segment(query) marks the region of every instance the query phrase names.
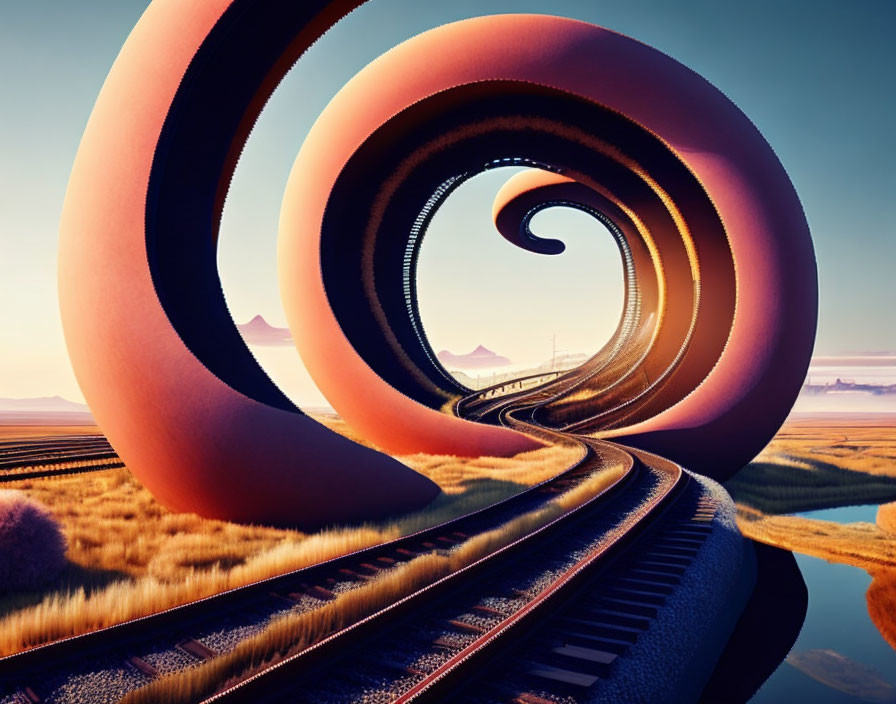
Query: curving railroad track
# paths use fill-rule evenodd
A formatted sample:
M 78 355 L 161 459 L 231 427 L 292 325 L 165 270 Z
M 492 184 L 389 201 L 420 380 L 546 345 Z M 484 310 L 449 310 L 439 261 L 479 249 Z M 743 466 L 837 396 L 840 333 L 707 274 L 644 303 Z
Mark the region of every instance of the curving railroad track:
M 202 702 L 356 702 L 477 701 L 541 704 L 560 701 L 585 701 L 596 682 L 612 674 L 612 666 L 650 625 L 691 564 L 710 531 L 717 504 L 678 465 L 653 454 L 582 436 L 566 436 L 582 443 L 595 470 L 607 459 L 627 462 L 628 472 L 611 493 L 601 494 L 524 538 L 298 653 Z M 532 416 L 540 401 L 549 396 L 543 388 L 521 390 L 512 381 L 481 390 L 455 403 L 456 413 L 555 438 L 560 434 L 536 424 Z
M 625 652 L 656 614 L 706 537 L 714 508 L 699 499 L 700 491 L 677 464 L 650 454 L 584 436 L 564 436 L 582 444 L 582 458 L 566 471 L 499 503 L 406 537 L 144 617 L 0 658 L 0 702 L 112 702 L 166 674 L 185 670 L 228 650 L 282 616 L 310 611 L 396 567 L 428 552 L 448 553 L 471 537 L 499 527 L 521 515 L 539 508 L 609 464 L 622 464 L 626 470 L 621 479 L 577 507 L 509 545 L 213 696 L 205 701 L 442 701 L 500 654 L 506 670 L 475 690 L 478 697 L 532 704 L 583 695 Z M 457 404 L 457 411 L 556 440 L 560 434 L 534 424 L 532 413 L 546 393 L 540 388 L 501 395 L 512 383 L 482 390 Z M 537 638 L 543 653 L 514 654 L 520 635 L 549 622 L 543 615 L 568 611 L 579 617 L 564 618 L 565 630 Z M 574 604 L 590 589 L 589 606 L 579 611 Z M 22 448 L 37 453 L 48 448 Z
M 600 495 L 504 549 L 428 587 L 230 689 L 205 701 L 210 702 L 321 702 L 449 701 L 457 680 L 465 681 L 471 669 L 515 640 L 521 630 L 540 621 L 609 562 L 617 559 L 655 526 L 657 519 L 687 493 L 690 478 L 675 465 L 640 453 L 635 455 L 624 488 L 609 497 Z M 621 601 L 619 584 L 606 590 L 604 608 L 593 612 L 594 643 L 601 642 L 597 634 L 647 628 L 638 594 Z M 674 559 L 673 552 L 655 546 L 655 560 Z M 582 647 L 578 652 L 599 653 Z M 575 665 L 566 665 L 571 677 Z
M 313 609 L 331 600 L 338 594 L 370 581 L 382 572 L 428 552 L 447 550 L 464 542 L 468 537 L 496 528 L 516 516 L 540 508 L 556 496 L 586 479 L 606 456 L 607 450 L 585 449 L 581 461 L 556 476 L 496 504 L 448 522 L 390 542 L 158 613 L 0 658 L 0 680 L 6 688 L 0 701 L 99 701 L 94 698 L 79 699 L 72 691 L 110 692 L 109 701 L 162 675 L 195 664 L 226 650 L 239 640 L 259 631 L 277 616 Z

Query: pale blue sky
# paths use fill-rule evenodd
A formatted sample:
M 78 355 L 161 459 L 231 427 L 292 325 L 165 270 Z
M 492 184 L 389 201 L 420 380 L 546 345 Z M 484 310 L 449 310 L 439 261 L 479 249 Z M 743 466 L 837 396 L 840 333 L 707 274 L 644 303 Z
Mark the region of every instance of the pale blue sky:
M 292 161 L 311 123 L 342 84 L 370 60 L 409 36 L 448 21 L 497 12 L 551 12 L 594 22 L 654 45 L 705 76 L 738 104 L 770 141 L 793 179 L 807 212 L 817 251 L 822 292 L 817 354 L 896 350 L 896 316 L 893 312 L 896 235 L 891 204 L 896 185 L 892 163 L 896 138 L 893 130 L 896 3 L 887 0 L 846 2 L 767 0 L 748 2 L 636 0 L 463 0 L 442 4 L 403 0 L 373 0 L 335 27 L 294 69 L 269 103 L 245 150 L 225 212 L 219 258 L 224 288 L 236 320 L 241 322 L 260 312 L 274 324 L 283 324 L 275 273 L 276 228 L 281 196 Z M 58 317 L 55 286 L 57 224 L 68 174 L 89 111 L 115 55 L 146 4 L 145 0 L 0 0 L 0 298 L 0 396 L 62 395 L 80 398 L 66 359 Z M 550 336 L 556 331 L 559 346 L 575 352 L 601 340 L 619 307 L 619 266 L 605 233 L 578 214 L 543 216 L 542 228 L 569 230 L 570 252 L 552 263 L 525 253 L 502 251 L 483 210 L 500 178 L 481 177 L 438 217 L 421 262 L 421 304 L 425 324 L 437 348 L 447 346 L 461 352 L 480 342 L 512 357 L 550 355 Z M 282 349 L 262 360 L 301 403 L 318 401 L 292 350 Z M 525 297 L 532 272 L 570 284 L 567 294 L 536 303 Z M 545 305 L 576 299 L 576 310 L 560 317 Z M 593 325 L 584 329 L 576 321 L 593 310 Z M 446 272 L 466 271 L 462 286 Z

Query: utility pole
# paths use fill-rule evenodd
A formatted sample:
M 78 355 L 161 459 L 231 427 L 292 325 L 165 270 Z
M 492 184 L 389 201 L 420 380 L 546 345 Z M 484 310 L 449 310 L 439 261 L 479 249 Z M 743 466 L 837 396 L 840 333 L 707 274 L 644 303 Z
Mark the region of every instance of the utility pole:
M 551 367 L 551 371 L 555 371 L 556 351 L 556 334 L 554 334 L 552 338 L 552 352 Z

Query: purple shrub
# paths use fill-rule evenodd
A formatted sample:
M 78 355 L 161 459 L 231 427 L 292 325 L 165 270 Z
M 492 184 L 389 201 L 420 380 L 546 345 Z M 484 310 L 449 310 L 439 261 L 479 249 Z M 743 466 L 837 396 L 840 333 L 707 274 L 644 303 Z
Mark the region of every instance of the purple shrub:
M 0 491 L 0 592 L 33 588 L 48 583 L 60 573 L 65 564 L 66 541 L 57 523 L 46 508 L 20 491 Z

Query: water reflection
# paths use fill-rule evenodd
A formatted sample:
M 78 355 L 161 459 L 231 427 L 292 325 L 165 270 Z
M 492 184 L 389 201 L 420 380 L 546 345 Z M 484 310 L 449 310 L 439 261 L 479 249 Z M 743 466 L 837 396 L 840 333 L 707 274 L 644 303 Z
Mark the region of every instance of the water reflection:
M 896 570 L 879 571 L 873 579 L 863 570 L 849 565 L 833 563 L 799 554 L 795 557 L 809 590 L 809 604 L 802 630 L 786 663 L 776 670 L 752 700 L 752 704 L 774 704 L 796 700 L 821 704 L 896 701 L 889 688 L 896 688 L 896 651 L 892 648 L 896 611 Z M 878 684 L 870 689 L 855 687 L 849 683 L 877 680 Z M 828 652 L 827 658 L 818 653 Z
M 819 649 L 806 651 L 794 651 L 787 656 L 786 662 L 801 672 L 832 689 L 863 701 L 879 704 L 896 704 L 896 688 L 890 684 L 872 667 L 855 661 L 833 650 Z
M 870 618 L 890 647 L 896 650 L 896 569 L 891 568 L 878 571 L 872 573 L 873 579 L 868 589 L 866 597 Z
M 703 694 L 700 704 L 739 704 L 749 700 L 785 659 L 799 635 L 807 611 L 808 591 L 793 553 L 754 542 L 757 559 L 757 576 L 754 590 Z
M 869 612 L 872 621 L 892 648 L 896 651 L 896 568 L 891 567 L 873 571 L 872 575 L 873 579 L 867 593 L 867 600 Z M 876 516 L 876 523 L 884 532 L 892 535 L 894 544 L 896 544 L 896 503 L 889 503 L 879 507 Z

